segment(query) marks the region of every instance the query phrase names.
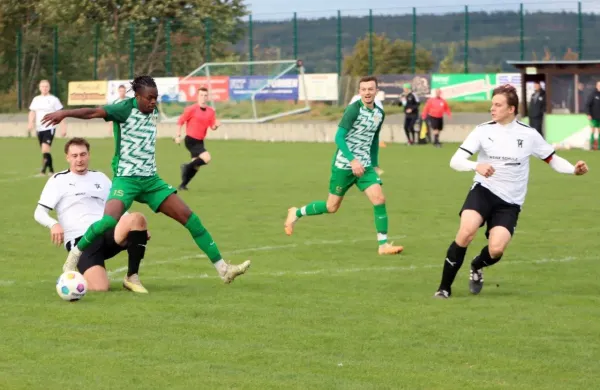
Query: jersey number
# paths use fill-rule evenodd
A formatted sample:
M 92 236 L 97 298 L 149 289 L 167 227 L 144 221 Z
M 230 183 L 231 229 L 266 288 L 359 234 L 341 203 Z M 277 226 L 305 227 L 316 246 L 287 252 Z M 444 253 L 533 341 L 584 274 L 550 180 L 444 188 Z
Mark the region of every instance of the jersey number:
M 113 192 L 113 196 L 118 197 L 123 197 L 124 195 L 124 194 L 123 190 L 117 189 L 116 188 Z

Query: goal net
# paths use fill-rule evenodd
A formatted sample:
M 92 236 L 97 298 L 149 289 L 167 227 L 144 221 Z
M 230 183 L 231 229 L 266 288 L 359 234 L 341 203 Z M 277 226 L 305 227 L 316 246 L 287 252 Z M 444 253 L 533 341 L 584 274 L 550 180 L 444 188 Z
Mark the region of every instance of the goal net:
M 220 121 L 224 123 L 259 123 L 309 111 L 310 107 L 304 86 L 304 69 L 300 60 L 282 60 L 278 61 L 218 62 L 204 64 L 186 76 L 179 78 L 177 99 L 162 100 L 159 105 L 162 121 L 175 123 L 185 108 L 197 101 L 199 88 L 203 87 L 208 90 L 210 106 L 214 108 Z

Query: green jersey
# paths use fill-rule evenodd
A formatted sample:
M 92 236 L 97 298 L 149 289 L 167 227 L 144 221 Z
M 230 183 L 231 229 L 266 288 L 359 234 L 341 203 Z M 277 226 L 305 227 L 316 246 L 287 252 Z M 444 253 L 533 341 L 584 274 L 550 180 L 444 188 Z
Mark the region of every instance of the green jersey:
M 365 168 L 371 166 L 372 162 L 371 157 L 371 152 L 373 143 L 382 126 L 385 116 L 383 109 L 376 104 L 372 110 L 368 108 L 361 102 L 363 101 L 359 99 L 348 105 L 338 126 L 348 131 L 345 137 L 345 141 L 350 151 L 361 163 Z M 343 155 L 342 151 L 338 148 L 335 154 L 333 164 L 335 168 L 348 170 L 351 169 L 350 161 Z
M 103 106 L 107 114 L 105 121 L 112 121 L 115 141 L 115 153 L 112 163 L 114 177 L 147 177 L 156 175 L 155 149 L 157 132 L 158 111 L 156 108 L 152 114 L 144 114 L 138 108 L 136 98 L 128 98 L 119 103 Z

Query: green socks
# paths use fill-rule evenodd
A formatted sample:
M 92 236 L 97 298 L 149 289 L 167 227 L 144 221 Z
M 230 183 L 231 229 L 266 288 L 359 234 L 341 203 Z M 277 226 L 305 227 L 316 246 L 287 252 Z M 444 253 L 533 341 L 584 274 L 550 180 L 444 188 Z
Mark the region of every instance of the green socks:
M 206 254 L 212 263 L 215 263 L 222 259 L 222 257 L 217 246 L 209 232 L 205 228 L 196 214 L 192 213 L 184 227 L 189 231 L 198 247 Z
M 104 215 L 99 221 L 97 221 L 91 225 L 77 244 L 77 248 L 81 251 L 85 250 L 95 239 L 99 237 L 107 231 L 113 228 L 117 225 L 117 221 L 112 217 L 108 215 Z
M 377 233 L 377 237 L 379 245 L 383 245 L 383 244 L 387 243 L 388 222 L 388 218 L 385 204 L 384 204 L 374 206 L 374 211 L 375 225 Z
M 300 208 L 296 212 L 296 216 L 299 218 L 303 216 L 319 215 L 321 214 L 328 213 L 327 207 L 325 201 L 317 201 L 309 204 Z

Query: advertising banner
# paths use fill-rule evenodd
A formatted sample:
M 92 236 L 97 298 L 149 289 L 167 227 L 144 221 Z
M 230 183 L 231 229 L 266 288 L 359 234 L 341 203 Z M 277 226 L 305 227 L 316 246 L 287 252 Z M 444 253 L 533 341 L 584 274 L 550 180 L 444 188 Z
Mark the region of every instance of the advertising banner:
M 254 93 L 260 90 L 254 99 L 259 100 L 297 100 L 299 95 L 299 81 L 297 75 L 285 75 L 277 79 L 270 78 L 266 76 L 231 76 L 229 79 L 229 96 L 231 100 L 249 100 Z
M 179 92 L 180 96 L 179 101 L 184 102 L 195 102 L 197 99 L 197 92 L 200 87 L 204 87 L 208 89 L 212 100 L 216 102 L 224 102 L 229 100 L 229 76 L 211 76 L 210 78 L 202 76 L 192 77 L 185 80 L 179 79 Z
M 306 94 L 308 101 L 338 101 L 338 75 L 335 73 L 329 73 L 327 74 L 304 74 L 304 83 L 300 79 L 299 88 L 299 99 L 303 100 Z
M 492 92 L 496 85 L 496 74 L 433 74 L 431 80 L 431 90 L 441 89 L 443 97 L 448 100 L 463 101 L 467 102 L 492 100 Z
M 382 100 L 390 103 L 399 100 L 404 93 L 404 84 L 410 84 L 414 93 L 419 97 L 420 101 L 424 101 L 430 94 L 431 90 L 431 76 L 427 74 L 393 74 L 389 75 L 383 75 L 377 76 L 380 91 L 382 91 L 381 96 Z
M 106 103 L 107 87 L 107 81 L 77 81 L 68 83 L 68 100 L 67 104 L 70 106 L 101 105 Z
M 125 80 L 111 80 L 107 82 L 108 87 L 107 94 L 106 103 L 111 104 L 115 102 L 119 97 L 118 90 L 119 86 L 123 85 L 126 89 L 127 92 L 125 97 L 129 98 L 134 97 L 134 93 L 131 89 L 131 80 L 123 79 Z

